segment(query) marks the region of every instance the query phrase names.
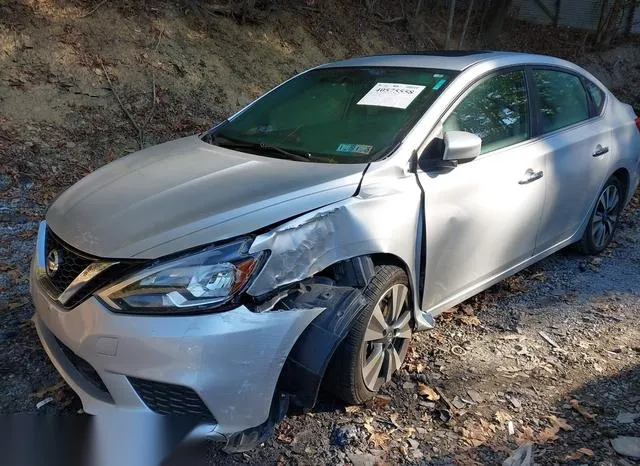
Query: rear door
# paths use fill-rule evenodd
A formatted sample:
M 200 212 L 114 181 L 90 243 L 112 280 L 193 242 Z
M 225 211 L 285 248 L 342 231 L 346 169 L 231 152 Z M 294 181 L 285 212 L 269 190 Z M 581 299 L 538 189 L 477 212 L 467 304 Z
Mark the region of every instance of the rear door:
M 441 138 L 434 138 L 421 158 L 418 176 L 424 192 L 426 235 L 426 263 L 425 288 L 422 310 L 435 311 L 481 287 L 502 272 L 530 258 L 534 248 L 545 196 L 544 155 L 531 139 L 531 115 L 525 72 L 521 69 L 511 69 L 483 79 L 466 92 L 444 117 L 442 123 L 445 132 L 454 130 L 471 132 L 482 138 L 482 154 L 477 158 L 446 171 L 428 168 L 429 151 Z M 436 166 L 441 153 L 436 150 L 433 157 Z
M 568 70 L 553 68 L 532 68 L 531 73 L 535 97 L 536 120 L 541 150 L 546 154 L 546 199 L 535 249 L 535 253 L 544 251 L 570 238 L 580 227 L 587 216 L 609 169 L 610 161 L 611 129 L 599 114 L 602 102 L 597 102 L 589 96 L 584 85 L 584 78 Z

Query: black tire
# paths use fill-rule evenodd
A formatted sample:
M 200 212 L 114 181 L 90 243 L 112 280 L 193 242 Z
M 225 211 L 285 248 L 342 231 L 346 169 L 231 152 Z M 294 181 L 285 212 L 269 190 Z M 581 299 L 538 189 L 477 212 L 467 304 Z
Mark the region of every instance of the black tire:
M 363 352 L 365 357 L 368 350 L 364 340 L 367 329 L 377 304 L 397 285 L 403 285 L 409 291 L 408 277 L 400 267 L 390 265 L 376 266 L 376 273 L 363 293 L 367 301 L 367 305 L 356 319 L 351 329 L 340 346 L 336 351 L 328 368 L 323 387 L 349 404 L 360 404 L 373 397 L 381 386 L 376 386 L 373 390 L 367 387 L 363 375 L 364 367 Z M 400 357 L 403 363 L 410 338 L 410 329 L 409 336 L 394 341 L 401 344 L 404 352 Z M 411 313 L 411 293 L 408 291 L 406 301 L 407 309 Z M 413 320 L 411 316 L 408 326 L 413 326 Z M 377 380 L 382 385 L 384 376 Z M 406 311 L 399 311 L 404 316 Z
M 603 251 L 610 243 L 617 227 L 624 200 L 625 192 L 621 182 L 613 175 L 605 184 L 599 195 L 584 233 L 580 241 L 576 243 L 578 250 L 584 254 L 589 255 L 597 254 Z M 604 208 L 603 199 L 604 193 L 613 190 L 617 196 L 617 201 L 615 207 L 609 210 Z M 604 231 L 602 239 L 596 232 L 600 223 Z M 603 218 L 603 213 L 606 221 L 598 220 Z

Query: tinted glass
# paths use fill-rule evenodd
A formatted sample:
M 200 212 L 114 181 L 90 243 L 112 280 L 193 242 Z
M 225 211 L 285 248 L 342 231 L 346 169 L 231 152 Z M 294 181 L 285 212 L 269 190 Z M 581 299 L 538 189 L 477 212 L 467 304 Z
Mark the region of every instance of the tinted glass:
M 571 74 L 552 70 L 534 70 L 533 75 L 538 97 L 538 106 L 540 113 L 540 121 L 542 132 L 547 133 L 590 118 L 589 113 L 586 94 L 580 79 L 576 76 Z
M 482 153 L 493 151 L 525 140 L 529 138 L 529 113 L 524 72 L 516 71 L 488 78 L 477 85 L 460 103 L 444 123 L 445 131 L 457 130 L 471 132 L 482 138 Z
M 329 68 L 310 71 L 284 84 L 265 96 L 236 117 L 220 126 L 211 140 L 214 144 L 227 145 L 231 148 L 273 156 L 283 156 L 272 147 L 307 155 L 310 161 L 338 163 L 360 163 L 375 160 L 386 155 L 412 127 L 447 85 L 455 73 L 430 69 L 379 67 L 355 67 L 351 68 Z M 261 144 L 271 146 L 271 151 L 256 146 Z M 240 147 L 240 143 L 245 143 L 253 147 Z
M 586 87 L 591 97 L 595 107 L 597 114 L 600 114 L 602 110 L 604 104 L 604 100 L 605 96 L 603 91 L 595 84 L 590 81 L 586 81 Z

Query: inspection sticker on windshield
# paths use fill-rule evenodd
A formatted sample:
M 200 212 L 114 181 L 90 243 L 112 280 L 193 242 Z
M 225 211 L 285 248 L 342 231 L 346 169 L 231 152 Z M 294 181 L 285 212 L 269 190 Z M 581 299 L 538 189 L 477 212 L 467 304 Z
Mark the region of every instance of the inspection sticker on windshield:
M 337 147 L 336 152 L 340 152 L 355 153 L 368 155 L 374 147 L 370 145 L 356 144 L 346 144 L 342 143 L 344 144 L 339 144 L 338 149 Z
M 411 103 L 425 88 L 425 86 L 396 83 L 378 83 L 356 104 L 363 105 L 389 107 L 406 109 Z

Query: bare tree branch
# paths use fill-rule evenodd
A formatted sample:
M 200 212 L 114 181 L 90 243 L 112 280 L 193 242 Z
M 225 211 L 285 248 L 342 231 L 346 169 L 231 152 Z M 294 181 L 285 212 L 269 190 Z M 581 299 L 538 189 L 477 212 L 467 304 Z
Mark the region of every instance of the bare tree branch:
M 464 40 L 466 33 L 470 20 L 474 4 L 474 0 L 470 0 L 467 11 L 467 13 L 461 34 L 458 45 L 458 49 L 462 49 L 463 47 Z
M 452 33 L 455 8 L 456 1 L 455 0 L 451 0 L 449 15 L 448 23 L 447 27 L 445 43 L 444 46 L 445 50 L 448 50 L 450 46 L 451 33 Z

